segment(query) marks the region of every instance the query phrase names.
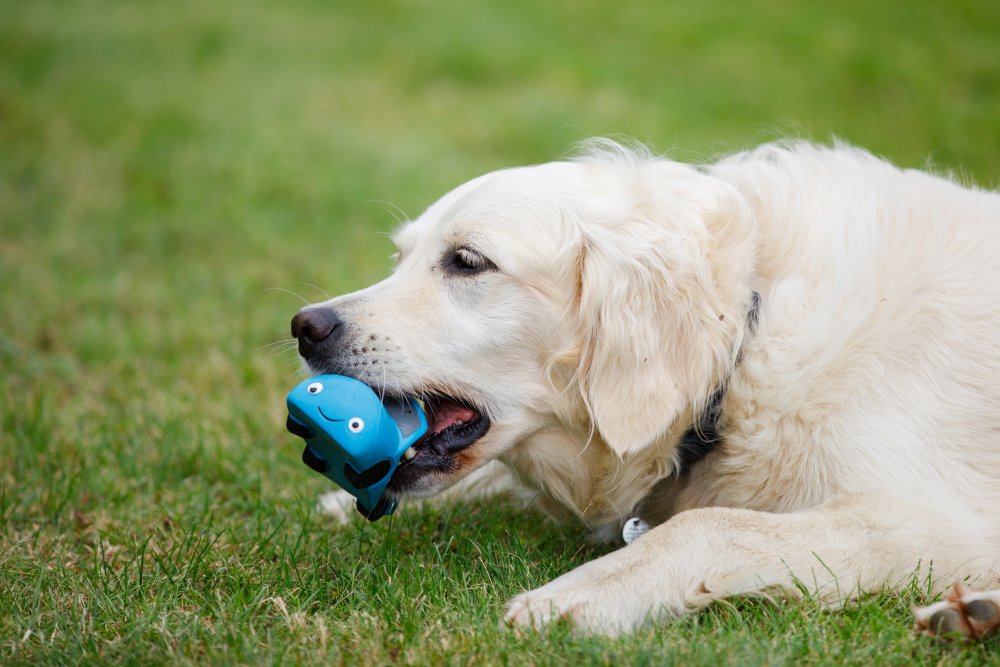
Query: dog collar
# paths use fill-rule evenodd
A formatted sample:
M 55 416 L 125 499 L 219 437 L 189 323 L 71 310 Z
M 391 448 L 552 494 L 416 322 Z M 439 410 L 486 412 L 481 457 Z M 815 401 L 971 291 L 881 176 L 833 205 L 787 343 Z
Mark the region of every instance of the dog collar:
M 705 409 L 699 416 L 694 426 L 684 434 L 677 449 L 677 462 L 674 473 L 678 477 L 685 473 L 692 465 L 706 456 L 718 446 L 722 438 L 719 432 L 719 425 L 722 414 L 722 403 L 726 389 L 728 377 L 711 396 Z M 747 313 L 747 321 L 748 329 L 751 334 L 756 331 L 759 317 L 760 295 L 754 290 L 751 294 L 751 303 Z M 736 365 L 740 363 L 742 356 L 742 349 L 737 354 Z

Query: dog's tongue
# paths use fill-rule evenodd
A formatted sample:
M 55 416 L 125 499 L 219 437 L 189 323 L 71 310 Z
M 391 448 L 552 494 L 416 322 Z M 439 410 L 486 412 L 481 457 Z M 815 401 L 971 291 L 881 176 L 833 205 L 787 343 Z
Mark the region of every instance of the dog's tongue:
M 453 424 L 460 422 L 467 422 L 475 419 L 478 415 L 474 410 L 468 407 L 447 401 L 444 401 L 437 406 L 434 415 L 434 423 L 431 429 L 432 433 L 437 434 Z

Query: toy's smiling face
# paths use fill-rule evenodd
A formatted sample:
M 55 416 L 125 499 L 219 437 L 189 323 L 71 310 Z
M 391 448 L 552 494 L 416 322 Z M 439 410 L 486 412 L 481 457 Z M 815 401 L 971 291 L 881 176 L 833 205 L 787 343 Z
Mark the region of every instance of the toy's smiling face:
M 333 376 L 322 376 L 301 384 L 289 393 L 288 402 L 290 414 L 307 427 L 310 437 L 322 434 L 336 443 L 353 467 L 362 469 L 371 461 L 398 455 L 400 440 L 398 427 L 387 414 L 380 399 L 365 385 L 349 378 Z
M 303 389 L 297 390 L 296 403 L 300 408 L 307 409 L 314 415 L 333 424 L 342 424 L 348 421 L 352 427 L 348 430 L 352 433 L 360 433 L 364 427 L 364 420 L 359 416 L 347 417 L 344 409 L 346 406 L 338 403 L 329 391 L 324 395 L 325 383 L 321 381 L 312 381 Z M 348 404 L 353 408 L 358 407 L 352 402 Z M 328 426 L 325 430 L 332 428 Z
M 323 381 L 313 381 L 306 386 L 298 401 L 299 405 L 310 405 L 314 407 L 318 415 L 329 422 L 346 424 L 348 433 L 358 435 L 365 429 L 365 421 L 361 416 L 345 417 L 342 408 L 339 412 L 329 393 L 324 397 L 320 396 L 326 387 Z

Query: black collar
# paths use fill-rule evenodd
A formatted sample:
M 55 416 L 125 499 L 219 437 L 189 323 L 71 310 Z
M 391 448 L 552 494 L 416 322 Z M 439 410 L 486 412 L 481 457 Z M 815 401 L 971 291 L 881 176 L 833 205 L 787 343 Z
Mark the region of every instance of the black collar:
M 726 390 L 727 378 L 714 393 L 694 426 L 685 433 L 678 446 L 677 455 L 677 464 L 673 475 L 680 477 L 695 463 L 709 454 L 721 441 L 719 426 L 722 414 L 722 402 Z M 756 332 L 759 316 L 760 294 L 754 290 L 751 295 L 751 302 L 747 315 L 748 332 Z M 737 364 L 741 362 L 742 352 L 737 355 Z

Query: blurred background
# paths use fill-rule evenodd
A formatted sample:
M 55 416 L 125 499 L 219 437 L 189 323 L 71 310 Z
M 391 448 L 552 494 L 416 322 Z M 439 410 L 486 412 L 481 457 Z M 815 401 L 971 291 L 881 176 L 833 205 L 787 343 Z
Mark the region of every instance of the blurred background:
M 704 160 L 781 136 L 849 140 L 906 167 L 934 166 L 991 188 L 1000 177 L 1000 14 L 994 0 L 793 2 L 772 0 L 674 2 L 362 0 L 242 0 L 150 2 L 115 0 L 0 0 L 0 512 L 4 566 L 31 588 L 33 563 L 78 557 L 104 538 L 126 545 L 136 532 L 207 498 L 226 516 L 256 497 L 275 507 L 307 506 L 328 484 L 298 463 L 298 444 L 283 432 L 285 391 L 299 378 L 295 353 L 286 345 L 289 319 L 302 304 L 361 287 L 387 274 L 391 249 L 385 233 L 461 182 L 495 168 L 558 159 L 590 135 L 635 138 L 680 160 Z
M 309 301 L 333 294 L 363 286 L 387 273 L 389 246 L 383 234 L 457 184 L 490 169 L 560 158 L 580 139 L 596 135 L 638 139 L 678 159 L 702 160 L 779 136 L 848 140 L 905 166 L 938 165 L 986 186 L 997 185 L 1000 168 L 1000 14 L 991 0 L 800 3 L 779 0 L 617 3 L 582 0 L 545 2 L 265 1 L 169 2 L 3 0 L 0 4 L 0 351 L 6 405 L 39 392 L 41 378 L 74 378 L 45 388 L 54 397 L 71 391 L 83 402 L 118 392 L 124 374 L 156 396 L 165 385 L 196 390 L 205 381 L 231 392 L 262 375 L 279 382 L 291 368 L 286 355 L 270 358 L 262 346 L 287 337 L 287 320 L 301 301 L 281 289 L 296 291 Z

